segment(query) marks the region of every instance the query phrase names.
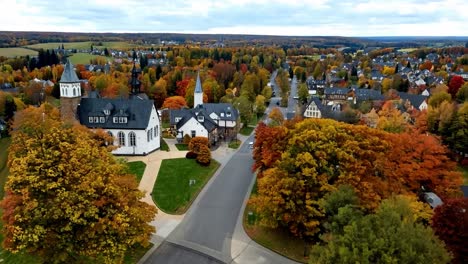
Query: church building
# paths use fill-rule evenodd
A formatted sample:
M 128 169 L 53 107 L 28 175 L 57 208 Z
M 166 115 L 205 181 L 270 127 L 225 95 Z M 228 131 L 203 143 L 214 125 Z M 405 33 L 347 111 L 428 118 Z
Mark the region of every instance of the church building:
M 75 72 L 71 63 L 67 60 L 60 82 L 60 89 L 61 115 L 63 120 L 76 121 L 85 126 L 91 129 L 101 128 L 108 132 L 114 139 L 114 145 L 120 146 L 111 153 L 118 155 L 146 155 L 160 148 L 161 137 L 160 128 L 160 119 L 152 100 L 147 99 L 145 94 L 140 95 L 140 83 L 138 79 L 138 72 L 134 64 L 132 71 L 132 77 L 130 83 L 132 90 L 128 99 L 123 98 L 115 99 L 102 98 L 95 92 L 90 92 L 87 97 L 82 97 L 80 82 Z

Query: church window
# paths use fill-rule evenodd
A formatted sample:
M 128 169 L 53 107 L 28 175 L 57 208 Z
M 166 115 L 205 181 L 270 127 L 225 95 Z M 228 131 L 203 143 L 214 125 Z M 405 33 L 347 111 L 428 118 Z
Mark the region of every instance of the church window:
M 154 133 L 155 137 L 158 137 L 159 132 L 159 128 L 157 125 L 154 130 Z
M 121 132 L 118 132 L 119 145 L 121 146 L 125 146 L 125 135 L 124 133 L 120 131 Z
M 150 131 L 150 140 L 154 139 L 153 138 L 153 128 L 151 128 Z
M 150 135 L 151 131 L 149 129 L 147 132 L 147 142 L 151 141 L 150 140 Z
M 74 87 L 73 92 L 73 96 L 76 96 L 76 89 Z
M 134 132 L 130 132 L 129 135 L 129 140 L 130 146 L 136 146 L 136 136 Z
M 107 146 L 108 144 L 113 145 L 114 138 L 112 132 L 109 131 L 107 132 L 110 138 L 109 142 L 106 143 Z

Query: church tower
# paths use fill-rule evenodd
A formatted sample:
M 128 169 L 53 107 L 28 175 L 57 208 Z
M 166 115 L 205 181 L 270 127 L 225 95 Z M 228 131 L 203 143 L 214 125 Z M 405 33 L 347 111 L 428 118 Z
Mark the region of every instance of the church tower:
M 61 105 L 60 109 L 62 120 L 67 121 L 73 121 L 77 120 L 76 114 L 77 112 L 77 108 L 80 102 L 81 96 L 81 87 L 80 82 L 72 65 L 68 59 L 67 60 L 60 81 L 60 103 Z
M 203 104 L 203 93 L 200 79 L 199 72 L 197 74 L 196 87 L 195 85 L 194 96 L 194 108 L 198 106 L 199 104 Z
M 131 95 L 137 95 L 140 93 L 140 89 L 141 83 L 138 79 L 138 75 L 142 72 L 139 70 L 138 71 L 135 65 L 135 61 L 134 60 L 133 67 L 131 73 L 131 79 L 129 83 L 130 83 L 131 89 Z

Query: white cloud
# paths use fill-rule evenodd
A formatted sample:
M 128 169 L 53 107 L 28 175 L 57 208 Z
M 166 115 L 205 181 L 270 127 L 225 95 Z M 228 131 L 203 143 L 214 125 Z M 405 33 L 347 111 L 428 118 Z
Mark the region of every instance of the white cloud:
M 3 12 L 0 18 L 0 30 L 21 31 L 61 31 L 84 32 L 175 32 L 198 33 L 248 34 L 291 35 L 328 35 L 351 36 L 412 36 L 420 36 L 424 35 L 439 36 L 453 35 L 466 36 L 468 32 L 467 17 L 468 2 L 464 0 L 353 0 L 334 1 L 326 0 L 202 0 L 198 1 L 184 0 L 157 1 L 149 0 L 130 1 L 126 0 L 83 0 L 79 2 L 73 1 L 43 0 L 2 0 Z

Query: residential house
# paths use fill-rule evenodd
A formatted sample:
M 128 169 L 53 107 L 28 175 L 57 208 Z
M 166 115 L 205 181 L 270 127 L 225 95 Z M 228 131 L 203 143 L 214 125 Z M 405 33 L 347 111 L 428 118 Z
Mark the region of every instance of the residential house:
M 239 115 L 237 110 L 230 103 L 203 103 L 203 92 L 199 75 L 198 73 L 197 76 L 196 85 L 194 93 L 194 109 L 188 109 L 172 110 L 169 112 L 170 118 L 170 125 L 175 129 L 175 133 L 178 140 L 181 141 L 186 134 L 192 137 L 197 136 L 207 137 L 211 144 L 215 144 L 220 140 L 231 140 L 236 137 L 238 129 L 238 123 Z
M 315 97 L 311 97 L 311 98 L 305 108 L 304 113 L 303 111 L 303 116 L 307 118 L 322 118 L 323 115 L 325 110 L 324 105 L 323 107 L 322 103 L 319 98 Z
M 410 94 L 403 92 L 398 92 L 399 97 L 402 99 L 404 105 L 408 105 L 409 107 L 410 108 L 406 107 L 408 109 L 416 109 L 420 111 L 424 110 L 428 108 L 427 99 L 429 97 L 422 95 Z

